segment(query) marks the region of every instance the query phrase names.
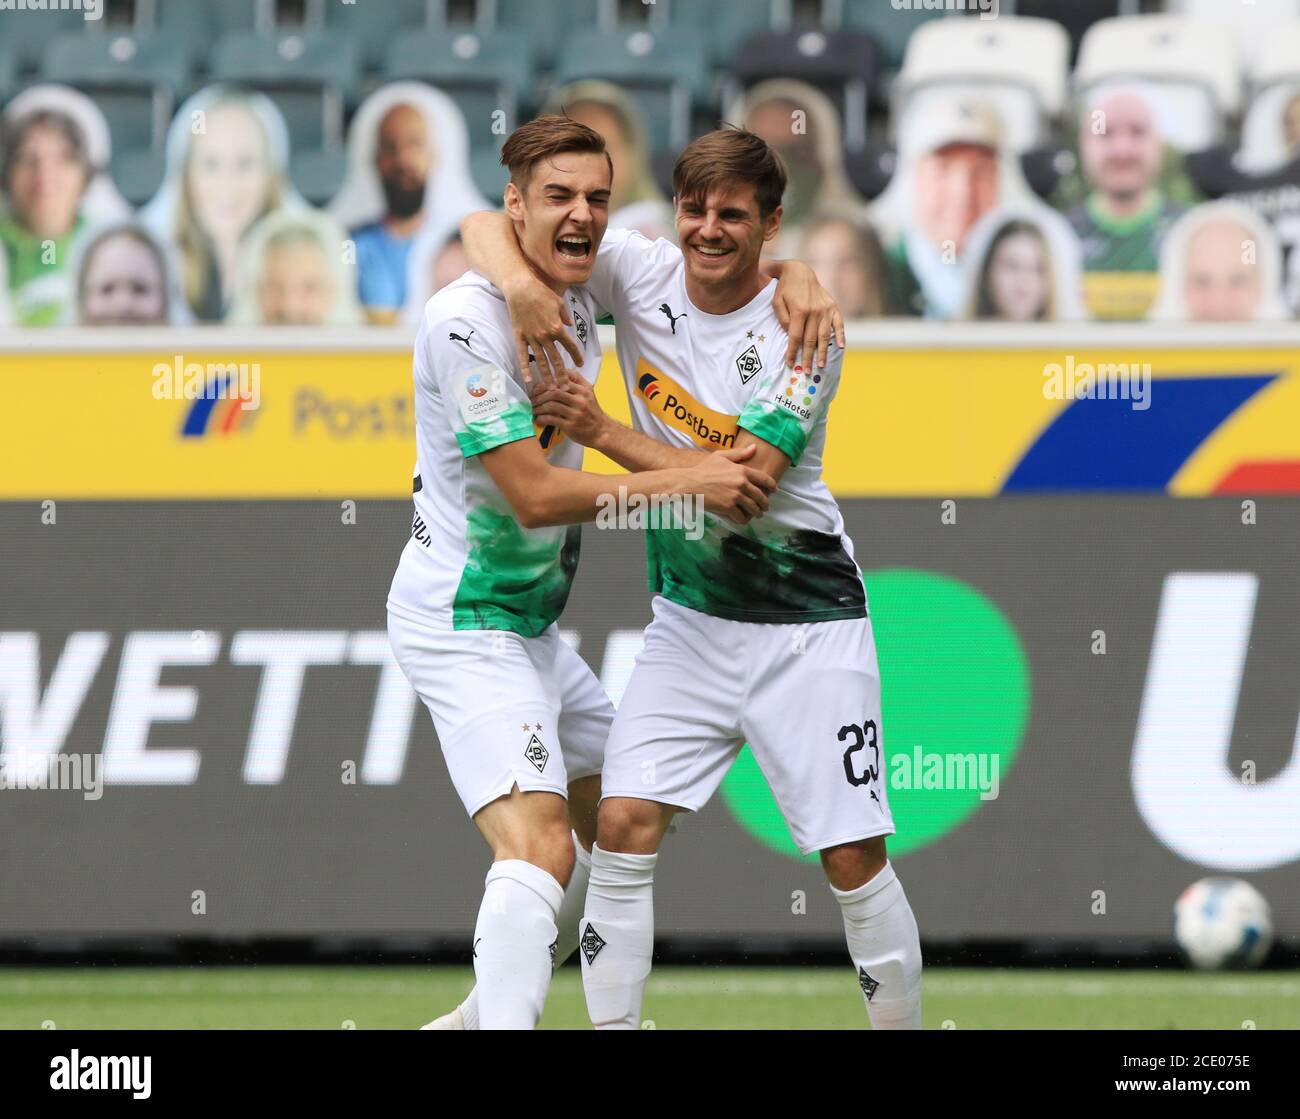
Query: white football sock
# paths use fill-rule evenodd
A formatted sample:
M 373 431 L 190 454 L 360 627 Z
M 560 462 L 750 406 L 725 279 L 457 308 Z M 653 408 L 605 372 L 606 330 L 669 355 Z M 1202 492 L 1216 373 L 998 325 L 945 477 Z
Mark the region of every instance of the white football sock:
M 551 946 L 556 940 L 556 915 L 563 898 L 563 888 L 549 872 L 522 860 L 506 860 L 494 863 L 486 876 L 484 895 L 474 933 L 474 955 L 479 1024 L 481 1029 L 534 1029 L 541 1015 L 551 976 Z
M 575 850 L 575 861 L 574 868 L 557 917 L 558 940 L 555 955 L 555 966 L 558 967 L 569 959 L 578 948 L 583 914 L 585 907 L 591 869 L 591 854 L 584 849 L 576 834 L 571 832 Z
M 475 986 L 471 991 L 464 1002 L 458 1007 L 461 1011 L 463 1026 L 465 1030 L 479 1030 L 480 1026 L 478 1010 L 477 991 Z
M 922 964 L 917 925 L 901 885 L 890 863 L 886 862 L 885 867 L 863 886 L 849 892 L 830 887 L 842 908 L 848 946 L 874 1029 L 921 1029 L 921 983 Z
M 578 946 L 580 921 L 585 902 L 590 869 L 591 856 L 583 847 L 576 833 L 570 832 L 575 850 L 575 865 L 556 918 L 557 938 L 554 956 L 554 967 L 558 967 L 569 959 Z M 477 994 L 477 988 L 473 988 L 460 1006 L 465 1030 L 476 1030 L 480 1029 Z
M 653 874 L 657 856 L 605 852 L 598 845 L 593 847 L 586 909 L 581 921 L 580 945 L 584 987 L 589 1014 L 596 1029 L 639 1029 L 644 986 L 650 973 L 653 950 Z

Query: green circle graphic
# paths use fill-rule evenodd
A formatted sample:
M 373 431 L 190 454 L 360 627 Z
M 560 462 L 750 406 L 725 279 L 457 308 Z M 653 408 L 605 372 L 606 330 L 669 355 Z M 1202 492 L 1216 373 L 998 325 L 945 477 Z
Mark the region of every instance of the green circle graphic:
M 950 759 L 972 755 L 985 767 L 973 774 L 1004 781 L 1021 742 L 1030 709 L 1031 685 L 1027 661 L 1013 624 L 991 600 L 962 581 L 928 571 L 890 568 L 864 576 L 882 681 L 882 728 L 887 796 L 897 832 L 887 840 L 891 857 L 926 847 L 954 829 L 981 806 L 979 783 L 944 777 Z M 725 804 L 747 832 L 770 849 L 795 858 L 801 858 L 760 769 L 747 745 L 721 785 Z M 831 764 L 840 765 L 841 744 L 830 743 Z M 954 773 L 972 773 L 961 766 Z

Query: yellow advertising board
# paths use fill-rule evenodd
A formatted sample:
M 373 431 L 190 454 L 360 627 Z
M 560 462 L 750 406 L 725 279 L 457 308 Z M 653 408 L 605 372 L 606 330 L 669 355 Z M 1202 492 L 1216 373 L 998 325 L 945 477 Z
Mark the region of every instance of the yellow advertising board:
M 1300 493 L 1300 348 L 1096 348 L 1080 351 L 916 346 L 849 350 L 831 416 L 825 459 L 825 479 L 837 496 L 952 497 L 1055 490 L 1161 492 L 1182 496 L 1221 493 Z M 0 411 L 0 499 L 398 498 L 408 494 L 415 452 L 409 352 L 399 348 L 204 350 L 191 345 L 183 352 L 0 351 L 5 406 Z M 597 394 L 610 414 L 627 421 L 628 403 L 611 345 L 602 365 Z M 589 453 L 587 469 L 616 473 L 615 464 Z

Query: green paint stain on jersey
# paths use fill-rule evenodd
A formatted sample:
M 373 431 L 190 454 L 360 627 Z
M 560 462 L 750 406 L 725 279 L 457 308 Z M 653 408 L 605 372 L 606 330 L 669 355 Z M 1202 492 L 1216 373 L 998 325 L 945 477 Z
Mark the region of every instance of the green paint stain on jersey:
M 581 535 L 580 526 L 527 530 L 512 516 L 483 505 L 470 510 L 467 516 L 467 556 L 453 604 L 453 628 L 460 630 L 508 630 L 529 638 L 539 636 L 564 610 L 578 563 Z
M 750 527 L 732 529 L 709 517 L 704 534 L 696 541 L 677 529 L 658 529 L 647 532 L 647 557 L 651 591 L 681 605 L 715 616 L 740 621 L 779 623 L 809 622 L 866 616 L 866 603 L 857 567 L 844 548 L 840 536 L 799 529 L 775 536 L 760 536 Z

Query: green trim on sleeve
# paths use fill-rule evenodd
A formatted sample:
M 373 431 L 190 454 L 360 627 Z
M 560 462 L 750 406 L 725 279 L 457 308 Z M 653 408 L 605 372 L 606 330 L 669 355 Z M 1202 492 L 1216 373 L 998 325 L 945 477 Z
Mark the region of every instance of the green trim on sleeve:
M 807 444 L 809 436 L 797 419 L 784 411 L 778 406 L 762 400 L 752 400 L 745 407 L 736 424 L 781 450 L 790 460 L 792 466 L 797 464 Z
M 468 458 L 506 444 L 535 436 L 531 405 L 526 403 L 514 403 L 498 415 L 482 420 L 475 420 L 468 424 L 466 430 L 456 430 L 455 435 L 461 453 Z

